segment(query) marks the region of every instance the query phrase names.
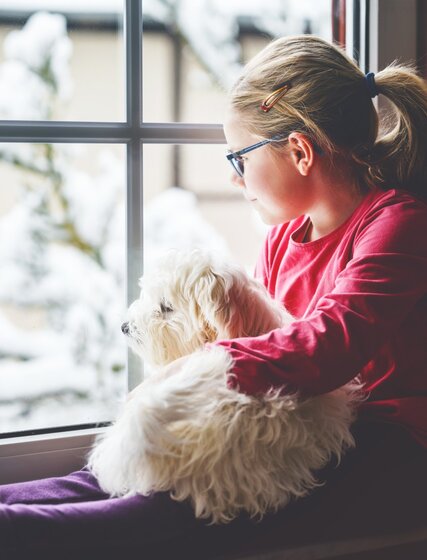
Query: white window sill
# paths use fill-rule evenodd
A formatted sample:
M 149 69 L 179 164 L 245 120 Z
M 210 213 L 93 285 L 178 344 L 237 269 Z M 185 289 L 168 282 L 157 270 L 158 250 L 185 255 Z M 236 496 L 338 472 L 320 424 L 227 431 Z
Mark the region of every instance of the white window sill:
M 12 438 L 0 440 L 0 484 L 4 484 L 55 476 L 61 476 L 82 468 L 86 461 L 86 457 L 96 436 L 107 428 L 95 428 L 86 430 Z

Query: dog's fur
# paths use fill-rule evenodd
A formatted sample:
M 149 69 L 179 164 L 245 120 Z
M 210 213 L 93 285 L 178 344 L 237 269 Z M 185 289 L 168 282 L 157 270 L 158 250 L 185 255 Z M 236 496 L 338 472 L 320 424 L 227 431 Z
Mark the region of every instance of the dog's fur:
M 226 350 L 220 347 L 203 348 L 204 344 L 219 339 L 261 335 L 293 320 L 268 294 L 264 287 L 237 267 L 217 260 L 199 251 L 186 253 L 169 253 L 159 266 L 143 279 L 141 297 L 129 308 L 128 333 L 131 347 L 153 366 L 162 366 L 181 356 L 192 353 L 184 367 L 168 377 L 154 374 L 133 393 L 116 423 L 97 442 L 89 457 L 89 466 L 104 490 L 114 496 L 137 493 L 146 494 L 156 491 L 169 491 L 176 500 L 191 499 L 197 517 L 209 518 L 214 522 L 228 522 L 243 511 L 257 518 L 286 505 L 291 499 L 301 497 L 318 484 L 313 473 L 327 464 L 334 455 L 339 460 L 344 450 L 354 444 L 350 429 L 359 392 L 357 384 L 349 384 L 328 394 L 301 400 L 297 395 L 281 396 L 277 390 L 260 397 L 247 396 L 227 386 L 227 376 L 232 369 L 232 362 Z

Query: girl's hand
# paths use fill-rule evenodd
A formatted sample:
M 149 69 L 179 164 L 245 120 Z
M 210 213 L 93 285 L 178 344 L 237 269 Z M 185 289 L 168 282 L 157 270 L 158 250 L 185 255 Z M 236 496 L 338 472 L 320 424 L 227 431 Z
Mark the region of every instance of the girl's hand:
M 154 373 L 145 379 L 130 392 L 127 397 L 127 400 L 129 400 L 135 396 L 140 390 L 144 390 L 150 384 L 157 383 L 179 372 L 189 359 L 189 355 L 179 358 L 160 369 L 155 373 Z

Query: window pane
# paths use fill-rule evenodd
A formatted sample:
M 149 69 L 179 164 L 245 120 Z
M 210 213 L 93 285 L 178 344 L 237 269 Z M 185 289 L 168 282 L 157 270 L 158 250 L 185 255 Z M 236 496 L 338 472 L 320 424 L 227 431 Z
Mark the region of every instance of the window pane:
M 0 287 L 0 432 L 6 432 L 104 421 L 112 418 L 117 401 L 126 388 L 126 345 L 120 329 L 125 309 L 125 148 L 120 145 L 0 144 Z
M 143 112 L 145 121 L 160 122 L 168 121 L 183 122 L 222 122 L 226 99 L 226 92 L 234 82 L 242 65 L 265 45 L 271 38 L 304 33 L 313 33 L 328 39 L 332 39 L 332 25 L 331 0 L 234 0 L 200 0 L 196 2 L 188 0 L 143 0 L 144 31 L 143 44 Z
M 0 119 L 103 121 L 123 121 L 125 117 L 123 17 L 123 0 L 105 0 L 93 2 L 81 2 L 65 3 L 61 0 L 2 0 L 0 8 Z
M 162 145 L 147 145 L 143 147 L 144 167 L 144 266 L 148 267 L 159 251 L 172 247 L 185 249 L 198 246 L 220 252 L 246 267 L 252 274 L 267 229 L 244 199 L 242 193 L 230 184 L 231 170 L 224 156 L 226 147 L 222 145 L 186 145 L 182 146 Z

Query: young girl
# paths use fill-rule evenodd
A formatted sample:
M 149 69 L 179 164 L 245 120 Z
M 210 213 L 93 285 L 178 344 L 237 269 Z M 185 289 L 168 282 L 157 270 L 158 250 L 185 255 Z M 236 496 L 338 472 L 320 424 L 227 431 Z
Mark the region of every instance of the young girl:
M 289 328 L 274 331 L 265 336 L 220 343 L 228 349 L 235 362 L 233 382 L 240 390 L 251 394 L 265 391 L 272 386 L 314 395 L 335 389 L 359 374 L 368 398 L 361 414 L 403 425 L 420 444 L 427 446 L 427 228 L 427 171 L 427 87 L 410 69 L 393 65 L 375 75 L 366 75 L 338 49 L 317 38 L 306 36 L 283 39 L 272 43 L 249 64 L 232 92 L 230 113 L 224 129 L 231 151 L 228 157 L 234 168 L 233 181 L 266 222 L 272 226 L 255 273 L 298 320 Z M 371 98 L 383 94 L 397 109 L 397 123 L 390 131 L 378 135 L 378 116 Z
M 426 195 L 427 91 L 424 82 L 409 68 L 394 66 L 367 76 L 339 49 L 312 35 L 275 40 L 248 64 L 232 91 L 225 131 L 230 150 L 227 157 L 233 166 L 233 181 L 266 223 L 272 225 L 255 273 L 297 319 L 293 324 L 260 337 L 220 341 L 235 361 L 229 381 L 237 390 L 252 394 L 261 394 L 273 387 L 308 395 L 331 391 L 359 375 L 367 394 L 354 429 L 356 448 L 348 452 L 340 466 L 332 465 L 317 475 L 322 485 L 310 495 L 255 524 L 243 516 L 225 527 L 211 527 L 195 519 L 189 505 L 172 501 L 167 494 L 111 499 L 102 493 L 89 471 L 83 470 L 66 477 L 0 487 L 0 548 L 9 552 L 7 558 L 44 556 L 96 557 L 157 558 L 211 558 L 236 549 L 239 554 L 281 546 L 305 545 L 320 539 L 337 540 L 426 528 L 427 408 L 427 204 L 422 200 Z M 397 114 L 395 125 L 380 132 L 377 113 L 372 100 L 380 94 L 389 99 Z M 164 372 L 169 376 L 185 365 L 185 359 L 170 365 Z

